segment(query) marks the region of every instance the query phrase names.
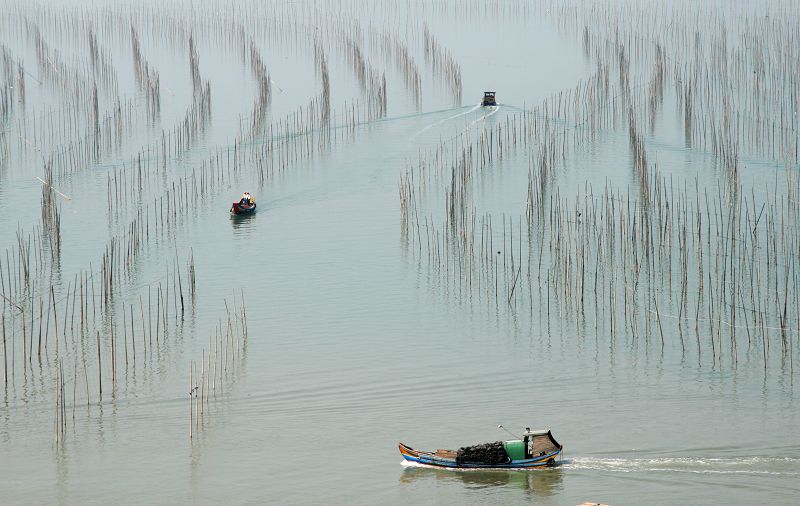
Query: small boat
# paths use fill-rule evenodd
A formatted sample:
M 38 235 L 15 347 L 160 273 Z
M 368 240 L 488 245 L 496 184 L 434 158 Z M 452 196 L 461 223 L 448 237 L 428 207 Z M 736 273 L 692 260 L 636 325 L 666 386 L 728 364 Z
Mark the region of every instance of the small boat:
M 255 213 L 256 209 L 256 204 L 254 203 L 249 205 L 247 204 L 242 204 L 239 202 L 234 202 L 230 209 L 230 213 L 234 215 L 246 215 Z
M 528 428 L 523 434 L 523 440 L 499 441 L 492 443 L 463 447 L 456 451 L 439 449 L 434 452 L 416 450 L 399 442 L 399 450 L 405 460 L 433 467 L 455 469 L 528 469 L 554 466 L 563 448 L 553 437 L 550 430 L 532 430 Z
M 483 106 L 496 106 L 497 104 L 495 94 L 496 96 L 496 92 L 492 91 L 485 91 L 481 104 Z

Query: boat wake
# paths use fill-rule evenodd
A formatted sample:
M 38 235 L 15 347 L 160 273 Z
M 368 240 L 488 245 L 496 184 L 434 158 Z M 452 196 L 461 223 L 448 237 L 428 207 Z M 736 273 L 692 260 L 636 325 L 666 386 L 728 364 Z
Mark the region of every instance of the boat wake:
M 465 129 L 460 132 L 461 134 L 468 132 L 473 126 L 482 121 L 484 121 L 495 114 L 500 110 L 500 105 L 494 106 L 492 111 L 476 119 L 467 125 Z
M 790 457 L 740 457 L 724 458 L 678 457 L 645 458 L 639 459 L 581 457 L 558 460 L 556 467 L 563 470 L 585 470 L 630 473 L 656 472 L 671 473 L 712 474 L 728 475 L 800 476 L 800 458 Z M 440 469 L 426 464 L 405 460 L 400 464 L 406 467 Z M 479 471 L 482 469 L 454 469 L 449 470 L 462 472 Z
M 570 459 L 563 459 L 560 466 L 562 469 L 589 470 L 630 473 L 645 472 L 662 472 L 675 473 L 751 475 L 800 476 L 800 458 L 788 457 L 742 457 L 720 458 L 688 457 L 668 457 L 635 459 L 613 458 L 577 457 Z
M 401 463 L 402 466 L 407 467 L 421 468 L 430 469 L 442 469 L 438 467 L 407 460 L 402 460 Z
M 477 105 L 465 111 L 443 119 L 439 121 L 426 126 L 414 134 L 409 138 L 409 145 L 412 141 L 427 131 L 433 128 L 446 122 L 462 116 L 466 115 L 475 111 L 481 107 L 480 105 Z

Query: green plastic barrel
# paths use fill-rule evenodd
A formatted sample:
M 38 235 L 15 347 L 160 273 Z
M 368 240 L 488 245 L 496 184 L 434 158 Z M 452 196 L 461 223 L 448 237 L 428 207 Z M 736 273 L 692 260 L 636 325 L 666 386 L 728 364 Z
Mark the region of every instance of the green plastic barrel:
M 525 442 L 521 440 L 503 441 L 504 448 L 506 452 L 511 460 L 525 460 Z

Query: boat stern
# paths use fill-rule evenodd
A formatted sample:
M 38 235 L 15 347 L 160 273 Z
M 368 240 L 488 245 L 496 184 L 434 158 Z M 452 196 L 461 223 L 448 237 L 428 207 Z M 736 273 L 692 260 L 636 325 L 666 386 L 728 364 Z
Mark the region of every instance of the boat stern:
M 492 91 L 485 91 L 481 104 L 483 106 L 497 106 L 496 99 L 496 92 Z

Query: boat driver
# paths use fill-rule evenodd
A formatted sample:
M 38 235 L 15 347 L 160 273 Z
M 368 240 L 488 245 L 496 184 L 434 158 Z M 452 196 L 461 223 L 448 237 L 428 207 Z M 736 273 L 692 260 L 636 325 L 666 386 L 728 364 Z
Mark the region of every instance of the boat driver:
M 244 192 L 241 199 L 239 203 L 241 205 L 250 205 L 254 204 L 254 200 L 250 193 L 248 192 Z

